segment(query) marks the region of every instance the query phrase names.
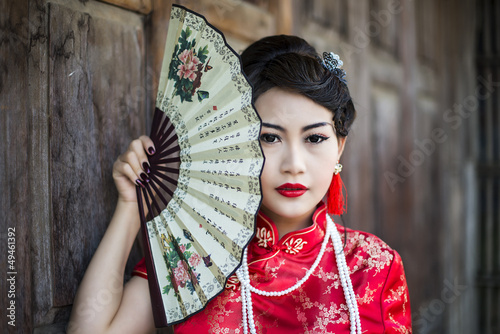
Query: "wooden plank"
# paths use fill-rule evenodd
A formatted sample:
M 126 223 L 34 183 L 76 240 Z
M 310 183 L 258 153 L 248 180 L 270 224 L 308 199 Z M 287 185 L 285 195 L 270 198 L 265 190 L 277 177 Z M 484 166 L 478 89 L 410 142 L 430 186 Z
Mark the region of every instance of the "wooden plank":
M 125 9 L 141 13 L 142 14 L 147 14 L 151 13 L 152 9 L 153 9 L 152 0 L 99 0 Z
M 394 162 L 400 151 L 399 143 L 401 139 L 398 131 L 401 123 L 400 102 L 399 90 L 397 86 L 387 86 L 383 83 L 374 82 L 371 90 L 373 115 L 372 120 L 372 133 L 373 147 L 375 152 L 372 158 L 374 163 L 374 175 L 380 176 L 374 178 L 374 189 L 373 196 L 377 213 L 376 218 L 382 223 L 375 226 L 375 234 L 384 239 L 392 236 L 391 231 L 398 229 L 399 219 L 398 215 L 401 198 L 394 194 L 401 194 L 401 189 L 399 184 L 394 185 L 387 182 L 385 175 L 386 171 L 393 171 Z
M 274 16 L 276 24 L 276 34 L 282 34 L 291 35 L 293 32 L 293 16 L 294 18 L 293 11 L 292 0 L 280 0 L 276 1 L 270 1 L 269 6 L 270 13 Z
M 106 228 L 116 201 L 116 193 L 111 174 L 113 162 L 120 153 L 124 151 L 130 140 L 145 132 L 144 119 L 145 91 L 144 84 L 145 62 L 145 46 L 141 18 L 132 13 L 118 12 L 111 7 L 96 3 L 95 11 L 90 7 L 84 12 L 70 6 L 51 3 L 49 13 L 50 31 L 49 45 L 50 139 L 50 173 L 52 208 L 52 228 L 54 287 L 57 292 L 53 295 L 54 307 L 72 304 L 75 292 L 87 266 Z M 107 20 L 107 11 L 113 11 L 113 20 Z
M 148 135 L 151 122 L 151 118 L 154 112 L 155 103 L 160 74 L 163 58 L 166 39 L 170 15 L 172 1 L 168 0 L 153 0 L 153 5 L 154 9 L 145 25 L 147 49 L 147 57 L 146 80 L 147 96 L 148 100 L 146 104 L 147 125 Z
M 187 0 L 175 1 L 203 15 L 212 24 L 225 33 L 227 32 L 242 39 L 249 41 L 254 41 L 266 36 L 275 34 L 276 30 L 275 18 L 267 11 L 254 5 L 242 1 L 230 0 L 222 0 L 218 1 L 208 0 L 201 0 L 197 1 Z
M 31 265 L 31 275 L 33 279 L 32 291 L 32 312 L 34 329 L 39 324 L 51 323 L 56 315 L 52 311 L 52 273 L 50 269 L 52 265 L 52 243 L 50 231 L 51 213 L 50 215 L 49 161 L 48 157 L 49 153 L 48 94 L 47 76 L 48 56 L 47 49 L 48 27 L 47 17 L 48 7 L 45 3 L 38 3 L 30 0 L 29 20 L 31 40 L 30 55 L 28 59 L 30 87 L 28 92 L 29 98 L 29 107 L 32 126 L 30 132 L 31 139 L 29 148 L 30 156 L 28 168 L 30 176 L 30 195 L 32 199 L 30 203 L 31 212 L 36 213 L 32 219 L 30 227 L 31 253 L 32 258 Z
M 1 98 L 0 107 L 0 150 L 1 154 L 0 163 L 0 210 L 1 214 L 0 249 L 2 253 L 2 263 L 0 267 L 2 299 L 2 321 L 0 327 L 9 333 L 31 333 L 32 319 L 31 315 L 30 234 L 30 221 L 33 213 L 29 210 L 30 197 L 29 188 L 29 154 L 27 150 L 30 140 L 29 131 L 30 125 L 28 103 L 26 95 L 29 86 L 27 61 L 30 44 L 28 20 L 29 14 L 27 0 L 22 1 L 3 1 L 0 5 L 1 38 L 0 47 L 0 94 Z

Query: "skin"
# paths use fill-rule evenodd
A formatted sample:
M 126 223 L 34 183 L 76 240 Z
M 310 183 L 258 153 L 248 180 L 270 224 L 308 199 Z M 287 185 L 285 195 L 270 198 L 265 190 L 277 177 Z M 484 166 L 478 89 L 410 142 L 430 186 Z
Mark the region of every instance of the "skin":
M 345 139 L 337 139 L 332 122 L 332 113 L 306 97 L 277 88 L 273 88 L 260 96 L 254 104 L 263 122 L 261 137 L 261 143 L 266 160 L 262 176 L 263 201 L 261 210 L 274 221 L 281 236 L 311 225 L 313 212 L 327 191 L 333 174 L 334 167 L 341 155 L 345 144 Z M 113 176 L 119 195 L 117 206 L 110 224 L 89 265 L 76 295 L 67 333 L 154 333 L 154 324 L 147 280 L 139 277 L 133 277 L 123 286 L 123 280 L 126 262 L 140 227 L 140 222 L 135 187 L 135 182 L 144 171 L 141 165 L 147 161 L 147 149 L 155 146 L 149 137 L 143 136 L 131 142 L 127 151 L 118 157 L 113 168 Z M 300 183 L 308 188 L 302 196 L 292 198 L 283 196 L 277 192 L 276 188 L 285 183 Z
M 262 183 L 263 199 L 261 210 L 276 224 L 281 237 L 290 232 L 304 228 L 312 224 L 312 217 L 317 205 L 325 195 L 329 187 L 334 172 L 334 168 L 342 153 L 345 142 L 345 138 L 337 139 L 332 120 L 332 112 L 304 96 L 275 87 L 264 93 L 257 99 L 255 106 L 262 120 L 261 144 L 266 159 L 261 179 Z M 307 191 L 301 196 L 292 198 L 283 196 L 276 189 L 284 183 L 301 184 L 307 187 Z

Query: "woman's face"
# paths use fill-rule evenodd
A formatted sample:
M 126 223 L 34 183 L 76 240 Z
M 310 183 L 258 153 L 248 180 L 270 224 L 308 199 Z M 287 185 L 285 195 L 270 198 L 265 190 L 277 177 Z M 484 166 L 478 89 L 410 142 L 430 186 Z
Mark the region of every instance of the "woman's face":
M 299 221 L 309 219 L 319 203 L 327 192 L 334 172 L 334 168 L 342 152 L 344 145 L 344 139 L 337 140 L 334 129 L 331 112 L 308 98 L 301 95 L 283 90 L 275 87 L 261 95 L 257 100 L 255 106 L 263 122 L 260 139 L 265 158 L 265 163 L 261 179 L 262 180 L 263 200 L 261 210 L 275 222 L 284 219 Z

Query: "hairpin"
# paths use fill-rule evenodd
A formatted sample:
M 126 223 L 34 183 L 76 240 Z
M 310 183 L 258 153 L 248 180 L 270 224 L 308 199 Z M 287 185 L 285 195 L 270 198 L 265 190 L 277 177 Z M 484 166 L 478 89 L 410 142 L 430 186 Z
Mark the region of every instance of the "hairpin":
M 340 68 L 344 65 L 342 61 L 338 55 L 332 52 L 323 52 L 323 56 L 322 65 L 331 72 L 339 78 L 339 80 L 346 84 L 347 84 L 346 77 L 345 79 L 346 74 L 344 70 Z

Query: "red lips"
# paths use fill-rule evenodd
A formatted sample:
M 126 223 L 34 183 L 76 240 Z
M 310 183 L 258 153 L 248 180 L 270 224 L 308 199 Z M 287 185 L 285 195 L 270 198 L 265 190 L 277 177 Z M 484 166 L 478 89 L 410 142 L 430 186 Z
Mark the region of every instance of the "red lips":
M 286 197 L 298 197 L 302 195 L 307 191 L 307 187 L 301 184 L 296 184 L 286 183 L 276 188 L 277 192 Z

